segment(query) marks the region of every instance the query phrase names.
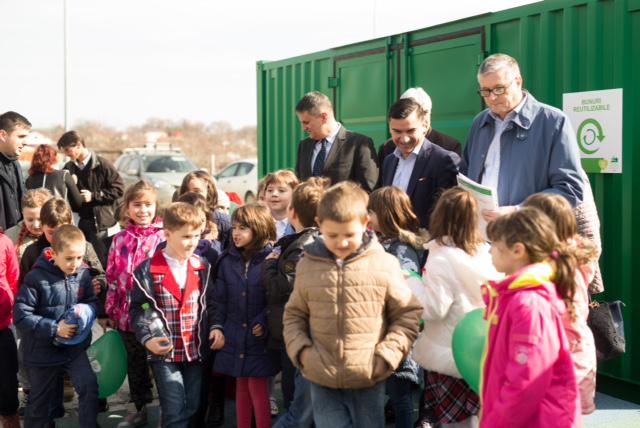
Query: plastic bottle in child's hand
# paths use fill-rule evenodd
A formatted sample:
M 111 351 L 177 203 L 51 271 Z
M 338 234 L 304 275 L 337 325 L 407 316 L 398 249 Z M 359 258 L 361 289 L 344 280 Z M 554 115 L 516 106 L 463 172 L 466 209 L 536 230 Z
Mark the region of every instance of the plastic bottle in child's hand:
M 150 334 L 154 338 L 158 338 L 163 340 L 153 342 L 167 349 L 162 349 L 162 353 L 166 353 L 170 352 L 172 348 L 170 339 L 169 338 L 169 334 L 164 325 L 157 311 L 153 310 L 148 303 L 143 303 L 142 308 L 144 311 L 144 318 L 147 322 Z M 152 352 L 157 353 L 152 350 L 150 349 Z

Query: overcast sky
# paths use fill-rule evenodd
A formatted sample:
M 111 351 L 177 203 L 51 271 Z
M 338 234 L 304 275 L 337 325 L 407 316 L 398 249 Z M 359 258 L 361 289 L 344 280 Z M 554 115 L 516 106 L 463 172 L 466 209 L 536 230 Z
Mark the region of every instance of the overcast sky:
M 256 84 L 255 63 L 259 60 L 275 60 L 425 27 L 490 11 L 496 11 L 532 2 L 528 0 L 324 0 L 320 1 L 282 0 L 261 1 L 197 0 L 67 0 L 71 126 L 79 120 L 97 121 L 120 128 L 141 124 L 150 117 L 179 120 L 186 119 L 206 122 L 227 121 L 236 127 L 256 124 Z M 3 54 L 0 66 L 0 111 L 15 110 L 27 116 L 37 128 L 64 123 L 63 54 L 63 0 L 0 0 L 0 50 Z

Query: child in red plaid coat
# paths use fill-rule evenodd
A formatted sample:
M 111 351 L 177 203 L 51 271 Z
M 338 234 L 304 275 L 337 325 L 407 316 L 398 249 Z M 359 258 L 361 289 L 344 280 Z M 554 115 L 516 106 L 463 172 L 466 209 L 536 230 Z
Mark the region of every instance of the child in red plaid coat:
M 210 267 L 206 260 L 194 254 L 205 224 L 204 214 L 200 210 L 189 204 L 178 202 L 171 205 L 164 213 L 164 227 L 167 244 L 165 248 L 156 252 L 154 256 L 141 263 L 135 270 L 130 312 L 137 338 L 147 349 L 158 391 L 162 413 L 162 427 L 188 427 L 191 418 L 198 409 L 202 374 L 201 362 L 208 348 L 207 328 L 208 318 L 205 299 L 210 280 Z M 146 302 L 158 315 L 170 337 L 153 337 L 142 307 Z

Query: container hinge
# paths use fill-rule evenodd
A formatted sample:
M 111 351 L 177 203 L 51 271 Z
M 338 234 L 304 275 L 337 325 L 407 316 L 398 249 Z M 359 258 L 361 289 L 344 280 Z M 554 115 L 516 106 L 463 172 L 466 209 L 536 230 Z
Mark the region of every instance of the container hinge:
M 337 88 L 339 85 L 339 78 L 335 77 L 328 77 L 328 82 L 327 84 L 329 88 Z

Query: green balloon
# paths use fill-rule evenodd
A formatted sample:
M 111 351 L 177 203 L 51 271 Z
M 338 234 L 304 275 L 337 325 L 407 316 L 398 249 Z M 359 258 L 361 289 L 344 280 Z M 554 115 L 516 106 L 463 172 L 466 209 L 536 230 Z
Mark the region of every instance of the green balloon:
M 466 315 L 456 326 L 453 333 L 452 344 L 453 355 L 457 367 L 464 379 L 475 392 L 480 394 L 480 379 L 482 368 L 482 358 L 484 351 L 487 338 L 488 326 L 487 321 L 483 319 L 483 309 L 476 309 L 466 314 Z
M 87 353 L 92 369 L 96 375 L 99 388 L 99 398 L 105 398 L 110 396 L 117 392 L 122 385 L 127 374 L 127 353 L 119 333 L 114 330 L 110 330 L 97 340 L 87 349 Z

